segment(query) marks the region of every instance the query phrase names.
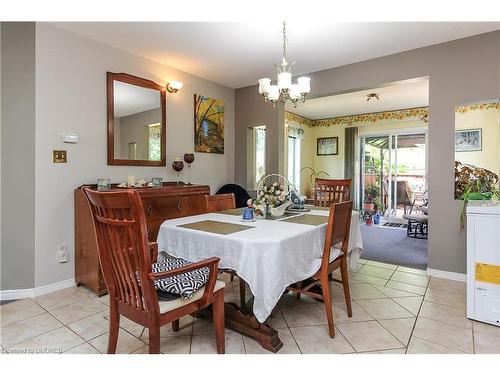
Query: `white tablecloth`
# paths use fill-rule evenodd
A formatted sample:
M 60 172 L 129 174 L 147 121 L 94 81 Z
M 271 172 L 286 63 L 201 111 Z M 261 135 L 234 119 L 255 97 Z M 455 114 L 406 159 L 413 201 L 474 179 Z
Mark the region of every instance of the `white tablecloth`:
M 232 268 L 248 285 L 254 297 L 253 313 L 260 322 L 264 322 L 270 314 L 287 286 L 312 276 L 320 267 L 326 228 L 326 224 L 317 226 L 262 219 L 249 223 L 242 223 L 240 216 L 215 213 L 205 214 L 180 218 L 166 221 L 161 225 L 158 236 L 159 249 L 175 257 L 179 257 L 194 262 L 215 256 L 220 258 L 220 268 Z M 226 235 L 217 234 L 180 227 L 179 225 L 197 222 L 204 220 L 213 220 L 248 225 L 255 228 Z M 361 253 L 362 245 L 358 212 L 353 211 L 349 243 L 350 257 L 349 263 L 351 267 L 355 265 Z M 327 216 L 329 211 L 313 210 L 309 214 Z

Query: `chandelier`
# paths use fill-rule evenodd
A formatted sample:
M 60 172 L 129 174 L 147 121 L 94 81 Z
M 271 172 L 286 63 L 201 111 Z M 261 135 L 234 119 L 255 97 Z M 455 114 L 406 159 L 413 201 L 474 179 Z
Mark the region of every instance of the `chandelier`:
M 292 102 L 295 107 L 300 99 L 305 103 L 305 97 L 310 91 L 310 77 L 299 77 L 296 84 L 292 84 L 292 68 L 295 62 L 289 64 L 287 60 L 287 55 L 286 46 L 287 42 L 286 31 L 286 23 L 283 21 L 283 55 L 281 64 L 281 67 L 275 64 L 277 75 L 277 85 L 272 85 L 270 78 L 263 78 L 259 80 L 259 93 L 264 96 L 265 101 L 271 101 L 274 107 L 277 102 L 280 101 L 285 104 L 288 99 Z

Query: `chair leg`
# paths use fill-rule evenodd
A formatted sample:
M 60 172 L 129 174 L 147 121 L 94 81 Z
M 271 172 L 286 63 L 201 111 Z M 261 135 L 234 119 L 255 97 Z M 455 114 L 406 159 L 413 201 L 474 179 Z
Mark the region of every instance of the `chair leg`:
M 325 309 L 326 313 L 330 337 L 333 338 L 335 337 L 335 333 L 333 319 L 333 310 L 331 302 L 330 289 L 328 278 L 328 273 L 320 278 L 321 282 L 321 286 L 323 297 Z
M 160 328 L 158 322 L 156 322 L 156 324 L 151 325 L 149 328 L 149 354 L 159 354 L 160 352 Z
M 108 345 L 108 354 L 115 354 L 116 352 L 118 338 L 119 330 L 120 315 L 116 309 L 116 304 L 110 304 L 110 319 Z
M 298 281 L 300 282 L 297 282 L 297 289 L 301 289 L 302 287 L 302 281 Z M 301 293 L 297 292 L 296 298 L 298 299 L 296 300 L 300 300 L 301 298 Z
M 348 277 L 347 264 L 347 259 L 345 255 L 344 254 L 341 264 L 340 268 L 341 272 L 341 276 L 345 299 L 348 313 L 348 317 L 352 317 L 352 307 L 350 293 Z
M 213 318 L 216 337 L 216 342 L 217 350 L 218 354 L 225 354 L 225 326 L 224 303 L 224 292 L 221 288 L 217 293 L 216 301 L 214 302 L 212 307 L 213 313 Z
M 240 306 L 243 308 L 245 306 L 246 300 L 246 285 L 244 280 L 240 278 L 239 279 L 239 283 L 240 301 Z
M 179 330 L 179 319 L 172 321 L 172 331 L 174 332 L 178 332 Z

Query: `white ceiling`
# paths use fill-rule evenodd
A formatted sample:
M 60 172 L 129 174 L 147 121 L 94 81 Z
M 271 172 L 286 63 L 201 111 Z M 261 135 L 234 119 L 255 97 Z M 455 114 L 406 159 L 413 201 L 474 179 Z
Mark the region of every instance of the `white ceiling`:
M 309 99 L 304 103 L 299 103 L 296 108 L 289 104 L 285 105 L 287 110 L 310 119 L 319 119 L 335 117 L 358 114 L 370 113 L 401 109 L 428 106 L 428 92 L 429 84 L 428 79 L 423 78 L 419 79 L 409 80 L 394 83 L 388 86 L 360 91 L 313 99 Z M 373 98 L 367 101 L 367 96 L 370 92 L 379 94 L 379 100 Z
M 160 108 L 160 95 L 159 91 L 151 89 L 139 87 L 118 81 L 114 81 L 114 117 L 122 117 L 153 109 Z
M 52 24 L 81 35 L 227 86 L 233 88 L 253 86 L 260 77 L 274 78 L 275 72 L 273 63 L 280 63 L 282 48 L 282 25 L 278 22 L 255 23 L 191 22 L 60 22 Z M 288 22 L 287 28 L 289 60 L 297 60 L 293 75 L 298 75 L 352 63 L 500 29 L 500 22 L 389 22 L 343 23 L 312 20 L 308 22 Z

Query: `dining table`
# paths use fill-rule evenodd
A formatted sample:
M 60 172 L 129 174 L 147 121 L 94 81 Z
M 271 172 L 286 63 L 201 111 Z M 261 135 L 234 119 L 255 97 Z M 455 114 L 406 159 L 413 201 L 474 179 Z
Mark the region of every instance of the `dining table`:
M 166 252 L 170 256 L 194 262 L 213 257 L 219 257 L 219 268 L 231 270 L 248 285 L 251 296 L 250 303 L 240 306 L 228 301 L 225 305 L 226 326 L 255 339 L 265 348 L 275 353 L 283 346 L 278 334 L 267 321 L 287 287 L 314 275 L 320 269 L 329 212 L 329 207 L 308 207 L 302 212 L 286 211 L 282 217 L 257 218 L 253 221 L 242 221 L 242 209 L 234 209 L 167 220 L 161 224 L 157 239 L 159 250 Z M 348 263 L 351 268 L 355 268 L 362 251 L 362 243 L 359 212 L 353 210 L 350 227 Z

